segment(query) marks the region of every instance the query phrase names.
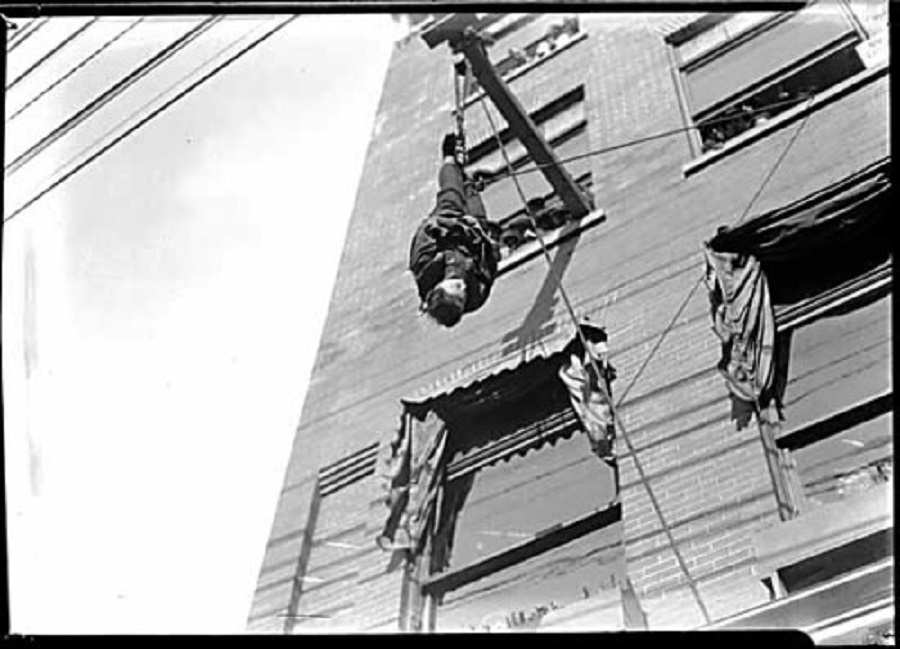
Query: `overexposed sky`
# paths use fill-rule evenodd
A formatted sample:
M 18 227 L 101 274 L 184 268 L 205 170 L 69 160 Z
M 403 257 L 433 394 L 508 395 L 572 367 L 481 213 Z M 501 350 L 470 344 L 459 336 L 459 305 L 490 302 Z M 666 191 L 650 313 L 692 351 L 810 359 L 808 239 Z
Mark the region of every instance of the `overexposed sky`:
M 327 306 L 390 52 L 401 28 L 387 15 L 302 16 L 6 224 L 3 257 L 3 363 L 11 630 L 20 633 L 239 633 L 243 631 Z M 242 37 L 249 40 L 287 17 L 228 17 L 183 51 L 6 178 L 6 215 L 113 134 L 147 111 L 199 63 Z M 198 22 L 194 19 L 150 19 L 7 124 L 6 163 L 142 61 Z M 75 51 L 51 59 L 7 92 L 7 117 L 72 67 Z M 53 45 L 50 25 L 11 53 L 8 82 L 26 69 L 29 57 Z M 102 41 L 127 25 L 121 17 L 90 26 L 82 38 Z

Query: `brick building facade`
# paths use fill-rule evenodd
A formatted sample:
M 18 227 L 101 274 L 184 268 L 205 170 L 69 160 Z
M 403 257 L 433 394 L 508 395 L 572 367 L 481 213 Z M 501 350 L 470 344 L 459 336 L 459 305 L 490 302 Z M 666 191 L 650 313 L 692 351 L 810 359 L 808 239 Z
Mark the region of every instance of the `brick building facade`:
M 584 219 L 542 232 L 550 247 L 551 269 L 529 240 L 509 252 L 488 303 L 450 331 L 417 314 L 418 301 L 406 263 L 411 233 L 433 202 L 441 136 L 453 127 L 453 55 L 446 46 L 430 49 L 416 33 L 397 44 L 387 75 L 321 343 L 249 616 L 249 630 L 270 633 L 514 626 L 527 618 L 547 628 L 630 628 L 625 601 L 609 584 L 628 582 L 649 629 L 785 625 L 814 629 L 823 637 L 857 637 L 892 621 L 892 591 L 879 580 L 893 565 L 884 530 L 893 530 L 887 488 L 892 463 L 890 385 L 890 255 L 840 283 L 774 305 L 780 333 L 794 332 L 783 423 L 737 426 L 719 368 L 722 344 L 712 331 L 702 246 L 721 228 L 768 214 L 890 163 L 887 132 L 886 2 L 820 2 L 798 11 L 732 15 L 600 14 L 489 17 L 490 56 L 561 158 L 604 150 L 567 163 L 571 175 L 591 192 L 597 208 Z M 375 543 L 387 516 L 378 468 L 386 443 L 412 410 L 431 405 L 475 428 L 487 420 L 494 432 L 449 460 L 451 473 L 476 475 L 459 517 L 449 577 L 406 550 L 382 551 Z M 574 420 L 546 377 L 575 332 L 554 278 L 559 278 L 577 313 L 607 328 L 620 422 L 618 444 L 621 508 L 610 514 L 609 472 L 590 454 Z M 469 148 L 486 164 L 500 160 L 476 89 L 465 109 Z M 520 208 L 509 178 L 484 192 L 491 218 L 503 221 Z M 524 451 L 490 454 L 491 441 L 520 434 Z M 817 593 L 861 583 L 865 594 L 816 601 Z M 529 198 L 548 191 L 540 173 L 520 175 Z M 539 52 L 540 41 L 568 18 L 566 38 Z M 810 298 L 835 292 L 850 296 L 847 309 Z M 840 567 L 834 575 L 822 573 L 823 556 Z M 743 108 L 753 118 L 733 129 Z M 506 520 L 507 530 L 481 529 Z

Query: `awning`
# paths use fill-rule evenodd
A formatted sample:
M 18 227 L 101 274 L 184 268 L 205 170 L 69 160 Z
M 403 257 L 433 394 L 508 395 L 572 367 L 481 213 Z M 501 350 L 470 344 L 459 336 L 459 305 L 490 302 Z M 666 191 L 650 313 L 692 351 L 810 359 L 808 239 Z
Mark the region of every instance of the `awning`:
M 507 380 L 515 371 L 525 365 L 532 364 L 537 365 L 564 351 L 575 338 L 575 329 L 567 318 L 557 323 L 556 333 L 544 339 L 523 345 L 510 352 L 500 352 L 480 359 L 459 369 L 452 374 L 422 388 L 408 398 L 401 399 L 403 403 L 414 408 L 428 405 L 439 407 L 452 403 L 459 405 L 489 398 L 504 399 L 513 396 L 504 392 L 504 386 L 508 392 L 512 388 Z
M 887 203 L 890 186 L 890 159 L 883 159 L 825 188 L 783 207 L 772 210 L 733 228 L 724 228 L 707 244 L 712 251 L 751 254 L 764 264 L 792 258 L 816 246 L 843 236 L 862 227 L 874 227 L 887 216 Z

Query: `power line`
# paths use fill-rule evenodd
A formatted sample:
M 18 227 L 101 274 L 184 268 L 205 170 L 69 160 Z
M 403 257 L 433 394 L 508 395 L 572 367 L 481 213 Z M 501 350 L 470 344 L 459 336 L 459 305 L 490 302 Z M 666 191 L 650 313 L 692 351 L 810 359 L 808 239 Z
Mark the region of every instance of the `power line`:
M 25 27 L 23 29 L 18 38 L 11 39 L 11 41 L 7 49 L 7 53 L 11 53 L 13 51 L 20 45 L 27 40 L 48 23 L 50 19 L 44 18 L 40 19 L 34 19 Z
M 147 18 L 141 17 L 129 25 L 123 30 L 108 40 L 55 81 L 21 107 L 7 119 L 11 121 L 14 119 L 58 86 L 76 73 L 92 60 L 143 22 Z
M 150 106 L 179 86 L 188 79 L 192 77 L 205 68 L 213 61 L 217 59 L 225 52 L 235 47 L 261 27 L 257 25 L 216 52 L 166 88 L 116 124 L 81 150 L 56 170 L 51 177 L 64 173 L 66 169 L 74 164 L 84 155 L 116 131 L 136 118 Z
M 258 38 L 166 102 L 138 122 L 63 176 L 41 191 L 4 219 L 4 223 L 10 221 L 68 179 L 73 176 L 122 141 L 207 81 L 232 64 L 300 16 L 294 14 L 269 31 Z
M 21 81 L 28 76 L 80 36 L 100 19 L 95 17 L 81 26 L 41 57 L 28 68 L 6 86 L 6 91 L 10 90 Z
M 223 18 L 221 16 L 214 16 L 206 19 L 157 53 L 126 75 L 93 100 L 38 141 L 6 167 L 7 174 L 11 175 L 56 141 L 89 117 L 144 76 L 178 52 Z

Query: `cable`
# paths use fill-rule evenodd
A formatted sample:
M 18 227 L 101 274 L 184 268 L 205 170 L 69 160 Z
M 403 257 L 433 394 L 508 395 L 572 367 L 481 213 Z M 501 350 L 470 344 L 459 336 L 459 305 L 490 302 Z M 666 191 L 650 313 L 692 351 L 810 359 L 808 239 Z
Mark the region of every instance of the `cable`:
M 597 381 L 598 388 L 609 406 L 614 421 L 629 452 L 653 507 L 669 540 L 669 544 L 696 600 L 707 624 L 712 620 L 700 595 L 695 582 L 689 571 L 664 517 L 660 506 L 650 486 L 633 446 L 630 441 L 628 432 L 617 413 L 617 411 L 602 379 Z M 554 269 L 545 243 L 534 218 L 518 179 L 514 177 L 514 182 L 525 209 L 526 214 L 531 221 L 544 256 L 549 266 L 549 270 L 558 289 L 574 326 L 577 335 L 586 351 L 586 355 L 597 378 L 603 376 L 599 369 L 593 356 L 588 352 L 590 348 L 588 344 L 566 291 Z M 506 164 L 509 165 L 509 159 L 497 129 L 482 96 L 481 103 Z M 615 461 L 617 473 L 618 460 Z M 617 497 L 618 499 L 618 485 L 616 485 Z
M 204 83 L 229 66 L 300 16 L 292 15 L 264 34 L 169 100 L 149 114 L 76 167 L 41 191 L 4 219 L 4 223 L 10 221 L 68 179 L 83 169 L 88 165 L 180 100 L 192 92 Z
M 11 175 L 53 143 L 70 131 L 151 71 L 182 49 L 222 19 L 222 15 L 207 18 L 186 33 L 145 61 L 106 90 L 71 117 L 67 119 L 14 160 L 6 168 L 6 174 Z
M 6 86 L 7 92 L 25 78 L 74 41 L 99 20 L 96 16 L 81 26 L 41 57 L 28 68 Z
M 670 546 L 707 623 L 711 622 L 711 618 L 701 597 L 695 581 L 690 573 L 671 532 L 630 439 L 626 428 L 618 415 L 617 410 L 684 311 L 703 278 L 701 277 L 692 287 L 688 294 L 661 335 L 626 389 L 614 405 L 602 381 L 598 382 L 601 393 L 610 405 L 611 413 L 634 463 L 637 472 L 666 535 Z M 559 278 L 554 273 L 551 259 L 517 178 L 511 173 L 527 216 L 531 221 L 544 256 L 547 261 L 570 317 L 584 347 L 588 348 L 573 308 L 566 292 Z M 752 208 L 796 141 L 808 120 L 808 112 L 765 177 L 738 221 L 742 222 Z M 508 170 L 512 168 L 501 138 L 482 95 L 481 103 Z M 646 137 L 633 142 L 628 145 L 671 135 L 673 132 Z M 588 353 L 588 358 L 596 374 L 602 377 L 593 358 Z M 623 144 L 605 150 L 623 148 Z M 815 96 L 810 96 L 809 102 L 810 106 Z M 588 155 L 598 155 L 596 150 Z M 674 132 L 681 132 L 687 129 L 679 129 Z
M 225 52 L 235 47 L 242 41 L 248 38 L 251 34 L 259 29 L 261 25 L 257 25 L 215 52 L 212 56 L 206 58 L 202 63 L 195 67 L 134 111 L 117 123 L 55 170 L 51 177 L 60 175 L 68 168 L 74 164 L 84 155 L 124 125 L 130 122 L 150 106 L 179 86 L 188 79 L 194 76 L 200 71 L 205 68 L 213 61 L 217 59 Z
M 7 49 L 7 54 L 11 53 L 15 49 L 43 27 L 49 22 L 49 18 L 43 18 L 41 19 L 35 19 L 26 26 L 20 34 L 20 36 L 10 43 Z
M 750 200 L 747 206 L 732 227 L 739 225 L 743 222 L 794 144 L 809 118 L 809 113 L 807 113 L 773 165 Z M 693 286 L 669 323 L 637 372 L 630 383 L 623 392 L 619 399 L 618 404 L 620 404 L 641 375 L 658 349 L 681 315 L 695 292 L 703 281 L 702 275 Z M 809 98 L 810 106 L 814 98 L 813 96 Z
M 776 108 L 791 105 L 796 105 L 807 98 L 803 97 L 798 99 L 773 103 L 755 109 L 744 111 L 740 116 L 726 116 L 705 121 L 702 125 L 691 125 L 641 137 L 621 143 L 564 158 L 559 159 L 559 163 L 566 163 L 589 157 L 597 156 L 664 138 L 716 124 L 728 122 L 743 116 L 760 113 L 767 112 Z M 496 180 L 533 173 L 550 165 L 548 164 L 537 164 L 533 167 L 520 171 L 507 171 L 497 174 Z
M 143 22 L 147 17 L 140 17 L 124 29 L 107 41 L 63 75 L 30 100 L 11 115 L 7 121 L 10 122 L 46 95 L 77 72 L 92 60 Z

